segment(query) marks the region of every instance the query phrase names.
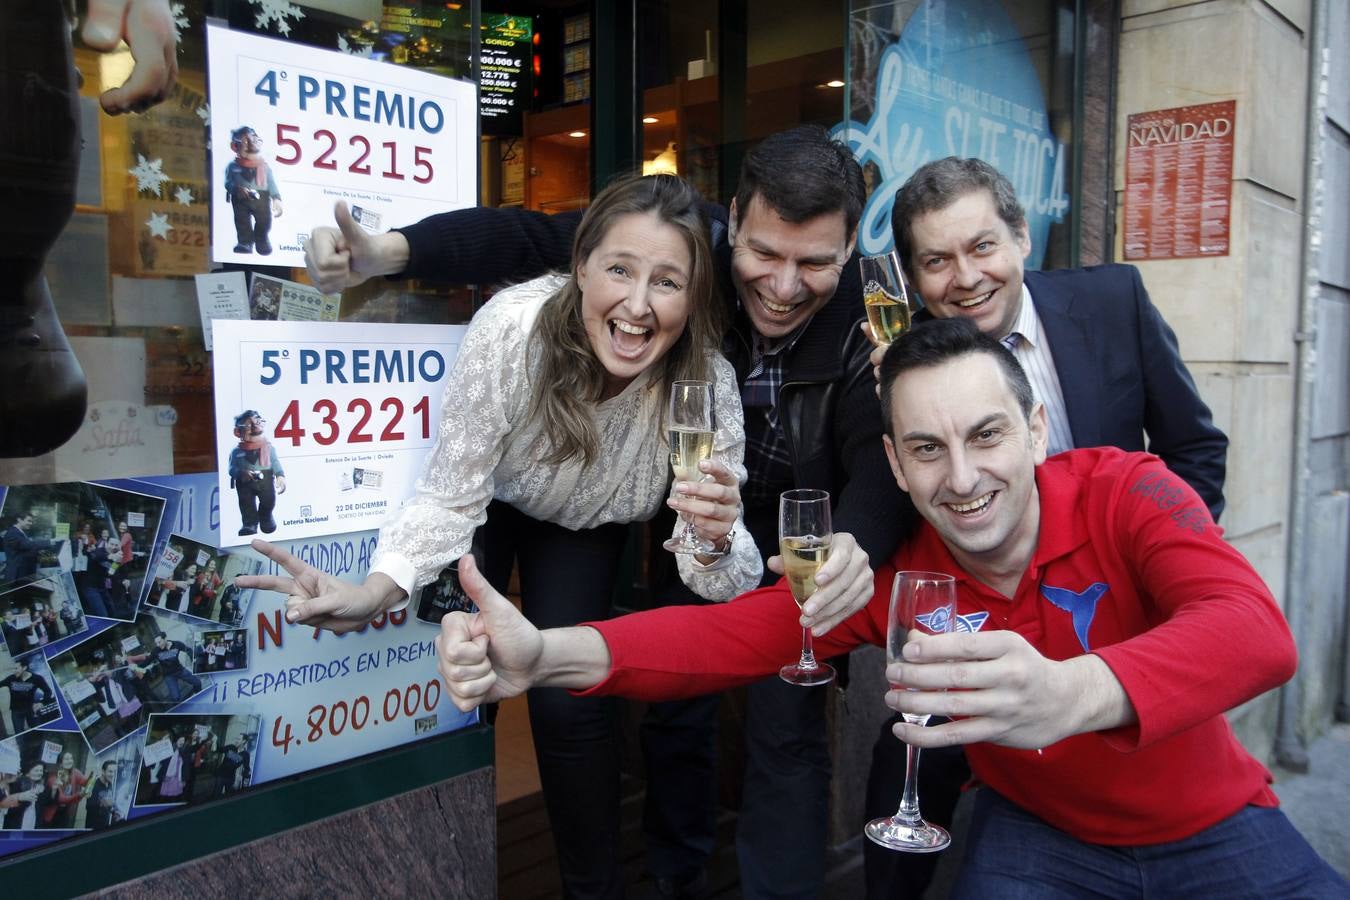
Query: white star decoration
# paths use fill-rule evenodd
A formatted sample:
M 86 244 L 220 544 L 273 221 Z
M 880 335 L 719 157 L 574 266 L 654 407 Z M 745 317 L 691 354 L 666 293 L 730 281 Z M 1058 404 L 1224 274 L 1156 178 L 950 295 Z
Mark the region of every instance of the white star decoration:
M 286 19 L 291 18 L 298 20 L 304 18 L 304 13 L 302 9 L 286 0 L 248 0 L 255 9 L 255 23 L 257 27 L 262 28 L 268 27 L 270 23 L 275 25 L 277 31 L 283 35 L 288 35 L 290 31 L 290 24 Z
M 209 105 L 203 104 L 196 109 L 196 114 L 203 122 L 203 124 L 208 125 L 210 124 L 210 116 Z
M 142 191 L 152 191 L 157 196 L 161 196 L 161 185 L 170 180 L 169 176 L 162 172 L 162 159 L 149 160 L 137 153 L 138 165 L 126 171 L 136 177 L 138 193 Z
M 175 199 L 180 205 L 189 206 L 193 203 L 194 198 L 190 189 L 186 187 L 180 187 L 175 192 Z
M 182 31 L 189 26 L 189 22 L 185 12 L 184 3 L 180 2 L 173 2 L 170 6 L 170 12 L 172 17 L 175 30 L 175 38 L 181 53 L 181 43 Z
M 164 214 L 152 212 L 149 219 L 145 223 L 147 228 L 153 236 L 162 239 L 167 239 L 167 234 L 171 229 L 168 219 L 167 214 Z

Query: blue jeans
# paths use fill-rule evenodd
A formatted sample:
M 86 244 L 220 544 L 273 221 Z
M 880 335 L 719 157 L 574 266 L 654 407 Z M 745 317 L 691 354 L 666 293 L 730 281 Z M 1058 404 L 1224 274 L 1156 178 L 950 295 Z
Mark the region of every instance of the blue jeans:
M 1167 898 L 1334 898 L 1350 896 L 1350 886 L 1312 849 L 1279 809 L 1250 806 L 1186 839 L 1165 843 L 1127 847 L 1089 844 L 1051 826 L 985 787 L 975 799 L 969 843 L 952 897 L 1010 900 L 1093 897 L 1156 900 Z
M 202 690 L 202 682 L 197 676 L 181 668 L 178 672 L 164 673 L 163 682 L 170 694 L 171 700 L 175 702 L 190 698 Z
M 91 583 L 87 583 L 78 590 L 84 610 L 89 614 L 104 618 L 109 617 L 109 612 L 107 600 L 109 599 L 105 590 Z

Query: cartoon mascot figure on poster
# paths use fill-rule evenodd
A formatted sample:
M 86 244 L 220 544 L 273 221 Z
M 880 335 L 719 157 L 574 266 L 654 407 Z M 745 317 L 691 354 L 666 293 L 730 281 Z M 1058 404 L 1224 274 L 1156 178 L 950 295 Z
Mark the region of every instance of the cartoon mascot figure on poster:
M 277 528 L 273 513 L 278 495 L 285 492 L 286 485 L 283 468 L 272 446 L 265 436 L 263 418 L 256 410 L 246 410 L 235 417 L 233 432 L 240 442 L 229 454 L 228 469 L 231 486 L 236 492 L 242 525 L 238 532 L 240 536 L 253 535 L 260 529 L 265 533 L 272 533 Z
M 237 253 L 251 253 L 255 249 L 261 255 L 269 255 L 272 251 L 269 235 L 273 217 L 281 217 L 282 209 L 279 188 L 270 168 L 261 152 L 262 140 L 252 127 L 244 125 L 232 130 L 230 146 L 236 157 L 226 166 L 225 181 L 226 200 L 232 204 L 237 243 L 233 250 Z

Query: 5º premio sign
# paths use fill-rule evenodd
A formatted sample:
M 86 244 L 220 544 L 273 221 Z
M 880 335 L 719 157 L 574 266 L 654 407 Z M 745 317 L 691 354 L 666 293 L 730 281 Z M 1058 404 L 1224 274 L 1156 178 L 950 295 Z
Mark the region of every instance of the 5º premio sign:
M 215 323 L 214 349 L 222 546 L 247 544 L 255 535 L 278 541 L 376 528 L 409 496 L 434 441 L 445 386 L 466 326 L 244 321 L 224 320 Z

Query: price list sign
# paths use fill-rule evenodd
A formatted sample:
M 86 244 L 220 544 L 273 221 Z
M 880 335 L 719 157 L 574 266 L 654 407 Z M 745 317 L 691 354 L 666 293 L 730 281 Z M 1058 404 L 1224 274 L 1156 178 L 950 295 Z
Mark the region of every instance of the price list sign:
M 216 321 L 214 339 L 221 547 L 247 544 L 255 535 L 277 541 L 377 528 L 410 494 L 437 433 L 443 390 L 467 326 L 245 321 Z
M 211 111 L 212 258 L 218 261 L 303 267 L 303 241 L 314 224 L 331 222 L 335 201 L 346 200 L 360 225 L 374 233 L 436 213 L 472 206 L 476 201 L 476 105 L 474 84 L 417 70 L 208 25 L 208 69 Z
M 1126 164 L 1124 256 L 1126 260 L 1172 259 L 1228 255 L 1229 251 L 1232 177 L 1236 100 L 1129 115 Z
M 480 65 L 480 116 L 483 133 L 493 135 L 520 135 L 522 131 L 522 108 L 530 94 L 529 76 L 532 57 L 532 19 L 527 17 L 485 13 L 482 29 Z

